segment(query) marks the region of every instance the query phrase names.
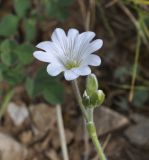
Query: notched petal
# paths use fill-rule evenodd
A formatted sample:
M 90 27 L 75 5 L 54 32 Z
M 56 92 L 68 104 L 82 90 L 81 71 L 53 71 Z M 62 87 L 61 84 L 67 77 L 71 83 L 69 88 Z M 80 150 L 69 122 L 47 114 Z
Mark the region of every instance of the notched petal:
M 84 66 L 74 69 L 74 72 L 79 75 L 83 76 L 88 75 L 92 72 L 91 71 L 90 67 L 87 66 Z
M 35 51 L 33 54 L 34 57 L 39 60 L 45 62 L 51 62 L 51 58 L 50 57 L 46 52 L 42 51 Z
M 43 50 L 48 51 L 50 50 L 51 42 L 49 41 L 43 41 L 45 42 L 40 42 L 40 43 L 36 45 L 36 47 Z
M 56 76 L 65 70 L 66 69 L 62 66 L 57 64 L 49 64 L 47 67 L 47 71 L 49 75 L 54 76 Z
M 101 63 L 101 58 L 99 56 L 92 54 L 88 56 L 85 61 L 86 61 L 87 64 L 93 66 L 99 66 Z
M 77 75 L 74 71 L 73 73 L 73 69 L 71 70 L 66 70 L 64 73 L 65 79 L 69 81 L 73 80 L 79 77 L 79 75 Z

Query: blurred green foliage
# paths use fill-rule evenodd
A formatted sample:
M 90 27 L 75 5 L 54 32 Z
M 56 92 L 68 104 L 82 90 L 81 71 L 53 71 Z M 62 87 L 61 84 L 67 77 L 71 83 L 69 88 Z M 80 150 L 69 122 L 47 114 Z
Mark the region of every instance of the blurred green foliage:
M 31 7 L 31 0 L 14 0 L 14 6 L 16 13 L 18 16 L 18 17 L 22 18 L 26 16 L 28 11 Z
M 11 15 L 4 16 L 1 21 L 0 24 L 0 36 L 8 37 L 14 35 L 17 31 L 19 18 L 17 16 L 13 15 L 9 14 Z
M 144 106 L 144 105 L 147 101 L 149 98 L 149 90 L 145 89 L 136 89 L 134 93 L 134 98 L 132 102 L 134 106 L 139 107 L 140 107 L 140 108 Z
M 44 66 L 44 68 L 40 69 L 37 73 L 34 79 L 29 77 L 26 80 L 26 88 L 29 96 L 33 98 L 43 95 L 46 100 L 50 103 L 55 104 L 64 102 L 63 101 L 63 86 L 54 78 L 49 76 L 46 71 Z
M 28 69 L 32 64 L 34 60 L 33 56 L 33 52 L 35 49 L 34 45 L 38 43 L 36 40 L 38 35 L 37 24 L 40 20 L 44 21 L 48 21 L 52 18 L 59 20 L 64 20 L 68 17 L 68 13 L 67 9 L 71 4 L 73 0 L 41 0 L 39 5 L 33 5 L 33 1 L 29 0 L 13 0 L 13 7 L 14 11 L 12 12 L 11 10 L 2 16 L 0 20 L 0 84 L 7 84 L 7 89 L 1 90 L 0 95 L 3 95 L 3 100 L 13 88 L 19 85 L 23 85 L 26 89 L 27 93 L 30 98 L 34 98 L 38 96 L 42 97 L 48 102 L 52 104 L 63 103 L 63 86 L 59 83 L 57 79 L 50 77 L 46 72 L 46 67 L 32 74 L 32 76 L 28 73 Z
M 66 20 L 64 19 L 68 17 L 68 10 L 67 12 L 66 7 L 68 7 L 72 2 L 72 0 L 49 0 L 51 1 L 47 0 L 43 0 L 42 3 L 43 9 L 44 7 L 44 12 L 46 15 L 51 17 L 52 18 L 56 18 L 60 20 Z

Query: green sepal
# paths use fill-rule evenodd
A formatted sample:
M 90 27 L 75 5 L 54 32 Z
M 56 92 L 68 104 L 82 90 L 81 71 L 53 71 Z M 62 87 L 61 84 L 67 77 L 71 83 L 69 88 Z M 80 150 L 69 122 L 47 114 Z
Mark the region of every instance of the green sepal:
M 98 82 L 95 74 L 92 74 L 88 75 L 86 82 L 86 89 L 87 95 L 91 96 L 94 92 L 98 90 Z
M 98 107 L 99 106 L 103 103 L 105 99 L 105 95 L 103 91 L 102 90 L 98 90 L 94 92 L 90 98 L 90 105 L 94 107 Z
M 90 105 L 90 98 L 87 94 L 86 90 L 85 89 L 82 100 L 83 104 L 85 107 L 89 107 Z

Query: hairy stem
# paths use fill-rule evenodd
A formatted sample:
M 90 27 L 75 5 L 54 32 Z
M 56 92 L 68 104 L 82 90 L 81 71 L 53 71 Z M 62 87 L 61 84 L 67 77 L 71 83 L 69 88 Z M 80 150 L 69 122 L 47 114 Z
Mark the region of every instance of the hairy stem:
M 82 102 L 82 100 L 78 86 L 77 81 L 78 80 L 74 80 L 73 82 L 72 80 L 72 83 L 75 94 L 77 100 L 83 115 L 86 121 L 88 120 L 87 112 L 86 111 L 85 107 Z
M 97 136 L 96 130 L 93 120 L 93 109 L 86 109 L 82 102 L 82 100 L 79 89 L 78 85 L 76 80 L 73 81 L 73 86 L 76 97 L 78 102 L 80 106 L 80 108 L 84 117 L 86 121 L 87 129 L 89 135 L 92 140 L 93 143 L 96 149 L 100 160 L 106 160 L 106 158 L 104 154 L 103 150 Z
M 95 123 L 91 121 L 87 123 L 87 128 L 89 135 L 92 140 L 93 143 L 95 147 L 97 152 L 100 159 L 101 160 L 106 160 L 106 158 L 103 151 L 102 147 L 97 136 L 96 129 L 94 124 Z

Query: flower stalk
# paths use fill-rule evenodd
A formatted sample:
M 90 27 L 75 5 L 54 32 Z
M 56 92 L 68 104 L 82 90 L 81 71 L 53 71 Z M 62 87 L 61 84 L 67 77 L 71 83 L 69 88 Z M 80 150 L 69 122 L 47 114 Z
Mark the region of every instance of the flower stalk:
M 88 121 L 88 117 L 87 112 L 82 102 L 82 100 L 79 89 L 77 82 L 77 80 L 73 80 L 72 83 L 75 95 L 81 110 L 84 117 L 86 121 Z
M 101 145 L 98 138 L 96 130 L 95 125 L 93 121 L 91 121 L 87 123 L 87 127 L 88 133 L 90 137 L 91 138 L 94 145 L 98 154 L 100 160 L 106 160 L 106 158 Z
M 94 108 L 86 108 L 82 102 L 82 100 L 81 96 L 77 82 L 77 80 L 73 80 L 72 82 L 74 91 L 79 105 L 83 115 L 86 121 L 87 129 L 89 135 L 92 140 L 93 143 L 95 147 L 98 154 L 100 160 L 106 160 L 106 157 L 101 146 L 100 142 L 99 142 L 95 126 L 93 118 L 93 112 Z

